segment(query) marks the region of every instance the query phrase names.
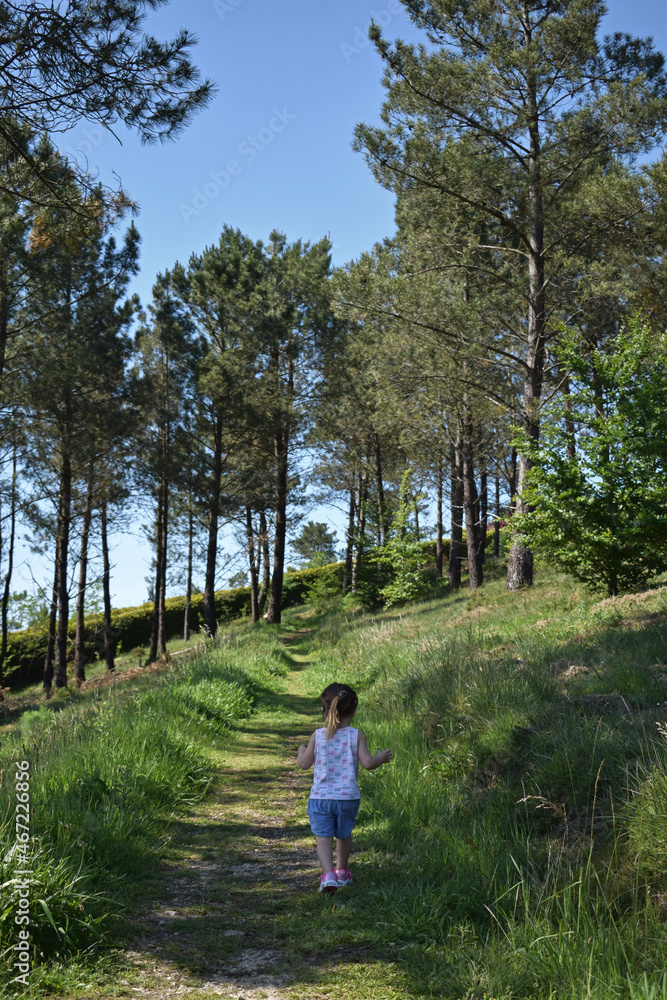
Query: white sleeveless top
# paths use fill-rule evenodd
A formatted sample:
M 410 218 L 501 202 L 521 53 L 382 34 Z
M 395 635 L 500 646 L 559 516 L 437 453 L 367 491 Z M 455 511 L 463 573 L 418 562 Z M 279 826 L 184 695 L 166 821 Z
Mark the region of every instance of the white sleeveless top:
M 317 729 L 315 735 L 314 780 L 310 795 L 310 799 L 324 799 L 349 800 L 360 799 L 360 793 L 357 782 L 358 762 L 357 746 L 358 730 L 349 726 L 338 729 L 331 740 L 327 740 L 325 728 Z

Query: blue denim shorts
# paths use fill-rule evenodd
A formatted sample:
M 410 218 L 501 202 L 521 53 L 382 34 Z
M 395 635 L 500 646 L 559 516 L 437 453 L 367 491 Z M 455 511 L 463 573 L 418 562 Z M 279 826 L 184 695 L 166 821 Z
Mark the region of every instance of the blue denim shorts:
M 317 837 L 335 837 L 342 840 L 350 836 L 355 823 L 360 804 L 360 799 L 344 800 L 314 799 L 310 798 L 308 802 L 307 810 L 312 832 Z

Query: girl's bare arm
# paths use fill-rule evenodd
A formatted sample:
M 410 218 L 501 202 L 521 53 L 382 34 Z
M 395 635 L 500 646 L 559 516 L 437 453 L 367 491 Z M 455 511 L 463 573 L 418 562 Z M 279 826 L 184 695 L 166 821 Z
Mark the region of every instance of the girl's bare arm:
M 314 763 L 315 741 L 315 733 L 313 733 L 310 738 L 308 745 L 303 744 L 299 747 L 297 755 L 297 763 L 300 768 L 307 769 L 311 767 Z
M 363 733 L 359 730 L 358 735 L 358 743 L 357 748 L 359 761 L 366 770 L 371 770 L 376 768 L 387 762 L 392 758 L 392 754 L 390 750 L 379 751 L 375 756 L 371 755 L 368 749 L 366 739 Z

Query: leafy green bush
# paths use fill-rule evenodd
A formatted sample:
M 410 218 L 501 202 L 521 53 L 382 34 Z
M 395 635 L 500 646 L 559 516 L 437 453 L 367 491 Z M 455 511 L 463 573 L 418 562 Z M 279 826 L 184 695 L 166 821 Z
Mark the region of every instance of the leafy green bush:
M 340 568 L 341 564 L 334 564 L 322 567 L 322 572 L 313 580 L 304 594 L 305 603 L 312 605 L 319 610 L 332 606 L 342 598 L 342 584 Z
M 39 681 L 42 677 L 47 635 L 47 630 L 42 627 L 34 627 L 20 632 L 10 633 L 8 640 L 6 679 L 7 686 L 14 688 Z M 112 610 L 112 623 L 119 652 L 149 645 L 154 605 L 151 601 L 139 606 Z M 322 575 L 328 580 L 334 572 L 342 580 L 342 563 L 324 567 L 299 571 L 285 575 L 283 589 L 283 604 L 285 608 L 302 603 L 309 588 Z M 249 586 L 230 590 L 217 591 L 215 596 L 218 619 L 225 622 L 249 615 L 251 610 L 251 592 Z M 168 598 L 165 602 L 166 632 L 169 637 L 182 635 L 186 600 L 184 596 Z M 103 655 L 103 615 L 97 614 L 85 617 L 85 641 L 88 648 Z M 197 594 L 191 598 L 191 620 L 196 622 L 203 612 L 203 595 Z M 69 622 L 69 638 L 73 641 L 75 633 L 75 619 Z
M 404 603 L 425 595 L 430 590 L 431 582 L 424 576 L 423 555 L 423 548 L 409 525 L 409 521 L 413 508 L 413 501 L 408 500 L 410 474 L 407 469 L 403 475 L 400 487 L 398 508 L 393 518 L 387 541 L 378 551 L 378 558 L 389 563 L 392 575 L 390 581 L 379 591 L 387 608 L 396 603 Z
M 648 580 L 667 569 L 667 516 L 664 509 L 667 492 L 667 340 L 635 322 L 610 345 L 582 352 L 577 334 L 563 335 L 558 352 L 561 369 L 570 372 L 570 393 L 567 399 L 551 405 L 542 416 L 542 435 L 538 443 L 522 433 L 518 445 L 533 461 L 524 486 L 524 501 L 529 505 L 528 512 L 512 520 L 526 544 L 544 551 L 553 565 L 558 566 L 593 588 L 605 587 L 610 596 L 646 585 Z M 576 431 L 574 438 L 567 428 L 571 421 Z
M 294 571 L 285 575 L 283 585 L 283 608 L 289 608 L 303 603 L 308 599 L 308 595 L 312 588 L 319 586 L 319 581 L 325 581 L 324 585 L 325 589 L 335 589 L 337 580 L 338 591 L 341 591 L 344 568 L 344 563 L 337 562 L 328 565 Z

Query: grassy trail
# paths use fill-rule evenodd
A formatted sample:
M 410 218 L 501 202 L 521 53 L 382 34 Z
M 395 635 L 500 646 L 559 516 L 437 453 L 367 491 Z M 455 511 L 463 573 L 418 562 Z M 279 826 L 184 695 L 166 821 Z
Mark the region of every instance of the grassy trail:
M 219 780 L 213 793 L 186 818 L 176 821 L 167 856 L 163 858 L 164 887 L 157 900 L 151 900 L 136 918 L 141 932 L 126 955 L 128 967 L 112 987 L 107 983 L 97 996 L 188 997 L 196 998 L 227 997 L 236 1000 L 280 1000 L 284 998 L 355 997 L 401 997 L 410 995 L 396 988 L 392 962 L 365 947 L 353 955 L 336 947 L 343 943 L 336 930 L 341 920 L 354 919 L 354 886 L 334 898 L 316 893 L 319 870 L 305 809 L 312 774 L 295 769 L 296 750 L 318 723 L 314 699 L 306 695 L 301 672 L 309 660 L 307 635 L 296 633 L 283 637 L 293 665 L 280 691 L 239 729 L 238 740 L 229 751 L 220 755 Z

